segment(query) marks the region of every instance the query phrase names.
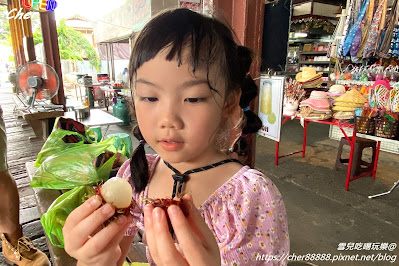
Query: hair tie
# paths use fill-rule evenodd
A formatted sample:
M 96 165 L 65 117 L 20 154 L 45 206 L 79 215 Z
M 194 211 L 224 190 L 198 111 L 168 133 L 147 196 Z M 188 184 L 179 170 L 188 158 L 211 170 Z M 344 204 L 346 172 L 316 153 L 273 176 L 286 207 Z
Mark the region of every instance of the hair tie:
M 145 140 L 140 140 L 139 143 L 139 145 L 144 145 L 146 143 Z
M 241 109 L 245 112 L 246 111 L 247 111 L 251 110 L 250 109 L 248 105 L 247 107 Z

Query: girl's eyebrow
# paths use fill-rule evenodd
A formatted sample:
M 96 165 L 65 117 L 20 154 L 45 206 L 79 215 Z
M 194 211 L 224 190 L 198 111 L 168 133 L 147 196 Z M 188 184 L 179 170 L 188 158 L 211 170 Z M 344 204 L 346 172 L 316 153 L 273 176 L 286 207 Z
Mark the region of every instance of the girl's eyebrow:
M 185 88 L 189 88 L 197 85 L 200 84 L 204 83 L 208 85 L 208 81 L 205 79 L 195 79 L 187 81 L 180 85 L 180 87 Z M 136 83 L 140 83 L 144 84 L 157 88 L 159 88 L 158 85 L 155 84 L 145 79 L 141 78 L 136 80 Z
M 147 80 L 141 78 L 139 79 L 138 79 L 134 82 L 139 83 L 141 83 L 155 87 L 159 87 L 158 86 L 151 82 Z
M 194 80 L 190 80 L 185 82 L 180 86 L 183 88 L 188 88 L 204 83 L 208 85 L 208 81 L 205 79 L 192 79 Z

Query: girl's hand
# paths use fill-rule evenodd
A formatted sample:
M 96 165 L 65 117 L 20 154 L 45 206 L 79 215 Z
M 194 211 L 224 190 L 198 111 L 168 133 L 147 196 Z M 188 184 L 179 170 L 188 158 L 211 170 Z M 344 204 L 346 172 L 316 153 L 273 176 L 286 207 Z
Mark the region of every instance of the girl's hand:
M 170 206 L 167 211 L 176 236 L 179 242 L 179 248 L 183 254 L 179 252 L 169 231 L 166 215 L 164 211 L 160 208 L 155 208 L 151 205 L 144 206 L 144 220 L 147 243 L 152 257 L 157 265 L 220 265 L 221 261 L 219 247 L 213 234 L 194 205 L 191 195 L 185 195 L 183 198 L 185 205 L 189 211 L 189 215 L 185 217 L 181 209 L 175 205 Z
M 121 255 L 121 251 L 119 244 L 125 232 L 132 220 L 133 217 L 119 216 L 116 221 L 111 222 L 108 226 L 101 228 L 102 224 L 108 219 L 114 215 L 115 211 L 114 207 L 109 204 L 101 206 L 101 198 L 95 195 L 73 211 L 67 218 L 63 230 L 65 245 L 65 251 L 71 256 L 77 259 L 81 264 L 88 265 L 115 265 Z

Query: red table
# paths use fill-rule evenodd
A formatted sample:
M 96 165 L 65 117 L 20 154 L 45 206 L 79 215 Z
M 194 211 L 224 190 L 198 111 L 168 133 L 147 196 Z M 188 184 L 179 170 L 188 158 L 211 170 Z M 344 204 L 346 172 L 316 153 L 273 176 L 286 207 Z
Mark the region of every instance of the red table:
M 381 140 L 377 139 L 377 148 L 375 161 L 373 169 L 371 171 L 363 173 L 358 176 L 350 177 L 350 170 L 352 166 L 352 163 L 356 138 L 356 133 L 354 129 L 353 131 L 352 138 L 348 137 L 348 136 L 344 130 L 344 128 L 354 128 L 354 124 L 340 123 L 334 119 L 322 120 L 314 120 L 304 119 L 304 127 L 303 146 L 302 150 L 297 151 L 284 155 L 279 156 L 279 148 L 280 142 L 276 142 L 275 164 L 278 165 L 278 160 L 281 158 L 293 155 L 298 153 L 302 153 L 302 157 L 305 157 L 306 146 L 307 132 L 307 127 L 309 122 L 325 124 L 331 125 L 339 127 L 343 134 L 350 144 L 351 149 L 350 150 L 349 160 L 346 179 L 345 190 L 349 190 L 349 183 L 355 180 L 365 176 L 371 174 L 373 179 L 375 178 L 378 162 Z M 282 123 L 283 126 L 291 117 L 284 115 L 284 120 Z M 296 117 L 293 119 L 299 120 L 302 118 Z M 363 135 L 361 136 L 367 138 L 367 135 Z

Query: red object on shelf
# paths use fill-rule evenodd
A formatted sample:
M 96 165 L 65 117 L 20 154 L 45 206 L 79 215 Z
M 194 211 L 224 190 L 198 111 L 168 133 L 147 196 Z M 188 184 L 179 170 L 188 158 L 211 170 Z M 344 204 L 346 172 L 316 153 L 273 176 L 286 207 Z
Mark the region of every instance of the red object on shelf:
M 107 74 L 97 74 L 97 80 L 100 84 L 102 80 L 103 81 L 109 82 L 110 80 L 109 75 Z
M 307 130 L 307 126 L 309 122 L 325 124 L 336 126 L 338 126 L 349 143 L 351 148 L 349 158 L 346 181 L 345 186 L 345 190 L 349 190 L 349 183 L 355 180 L 365 176 L 371 174 L 374 180 L 376 173 L 377 169 L 378 161 L 380 146 L 381 141 L 379 139 L 377 142 L 377 148 L 374 166 L 373 170 L 361 174 L 352 178 L 350 176 L 352 165 L 354 150 L 356 139 L 356 132 L 357 131 L 353 130 L 353 134 L 350 139 L 344 130 L 344 128 L 354 128 L 354 124 L 342 123 L 334 119 L 322 120 L 314 120 L 304 119 L 304 128 L 303 145 L 302 150 L 297 151 L 284 155 L 279 156 L 279 146 L 280 142 L 276 142 L 275 164 L 278 165 L 278 159 L 300 153 L 302 153 L 302 157 L 305 157 L 306 146 Z M 284 115 L 285 118 L 281 125 L 283 125 L 292 117 Z M 300 120 L 300 117 L 295 117 L 296 120 Z

